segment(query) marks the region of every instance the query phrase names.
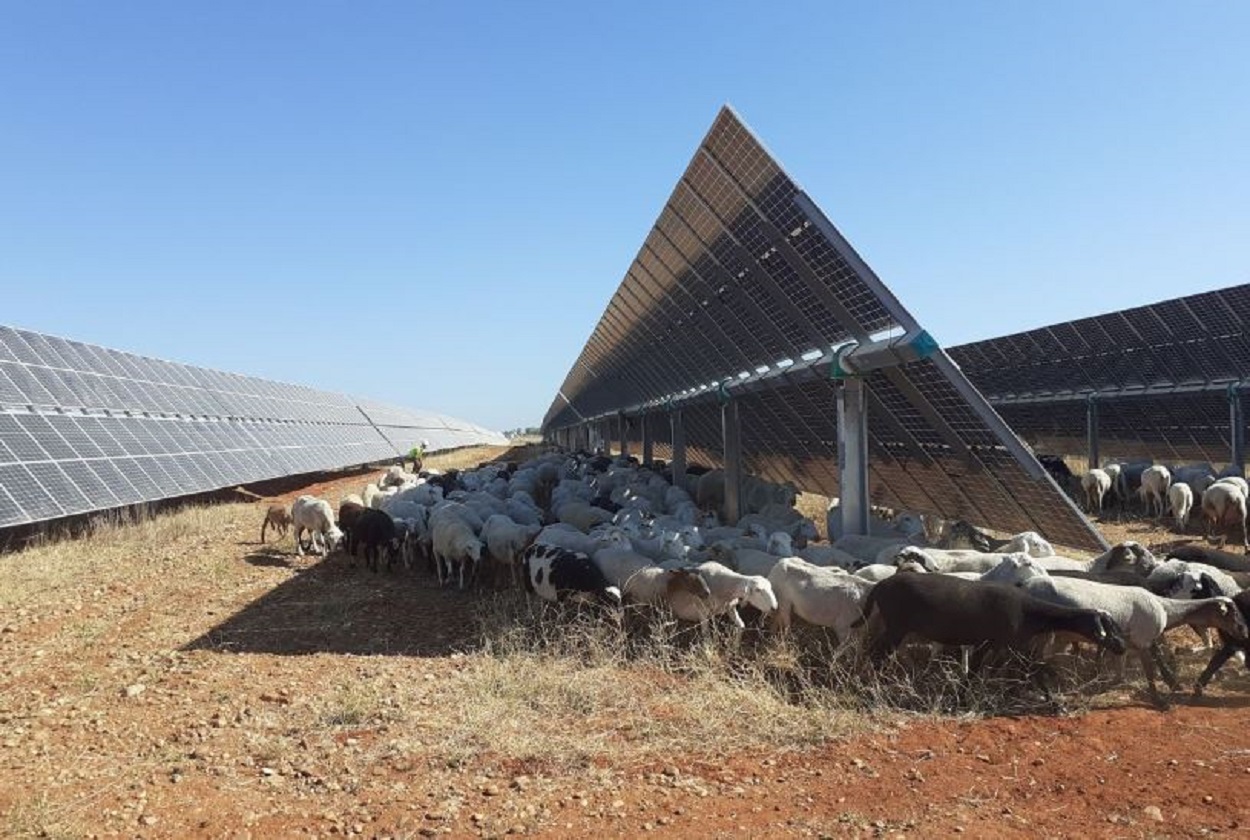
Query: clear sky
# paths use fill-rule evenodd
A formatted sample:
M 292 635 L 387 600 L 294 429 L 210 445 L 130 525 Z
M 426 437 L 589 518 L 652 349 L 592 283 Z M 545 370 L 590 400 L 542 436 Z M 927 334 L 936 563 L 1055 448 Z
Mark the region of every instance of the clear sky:
M 1250 4 L 1241 2 L 707 3 L 59 2 L 6 3 L 0 28 L 0 322 L 175 360 L 292 381 L 447 413 L 497 428 L 537 424 L 721 103 L 730 102 L 924 325 L 948 345 L 1250 280 Z

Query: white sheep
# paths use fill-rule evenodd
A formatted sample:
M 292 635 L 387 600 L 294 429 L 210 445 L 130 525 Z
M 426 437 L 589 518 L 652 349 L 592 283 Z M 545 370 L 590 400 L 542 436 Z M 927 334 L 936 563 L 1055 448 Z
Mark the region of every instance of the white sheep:
M 1160 598 L 1141 587 L 1121 586 L 1080 579 L 1051 577 L 1030 558 L 1018 556 L 1005 561 L 985 576 L 985 581 L 1019 585 L 1035 597 L 1060 605 L 1106 611 L 1121 628 L 1127 647 L 1137 655 L 1145 672 L 1152 697 L 1162 705 L 1155 683 L 1155 662 L 1159 664 L 1169 685 L 1176 690 L 1175 678 L 1160 655 L 1157 644 L 1166 630 L 1179 625 L 1214 626 L 1243 639 L 1246 635 L 1245 621 L 1229 599 L 1221 598 L 1195 601 Z
M 584 533 L 588 533 L 593 528 L 598 525 L 612 522 L 612 514 L 604 509 L 596 507 L 582 501 L 569 501 L 560 506 L 556 511 L 557 519 L 561 522 L 572 525 Z
M 767 577 L 777 598 L 777 609 L 774 615 L 774 626 L 782 630 L 789 629 L 792 613 L 812 624 L 832 629 L 840 644 L 849 641 L 852 626 L 863 619 L 861 605 L 874 584 L 854 575 L 842 574 L 830 569 L 814 566 L 796 557 L 779 560 Z
M 439 484 L 421 483 L 415 486 L 405 488 L 398 493 L 396 498 L 432 507 L 444 499 L 443 489 Z
M 774 566 L 784 555 L 775 554 L 769 551 L 735 546 L 728 542 L 720 542 L 711 546 L 705 559 L 718 562 L 742 574 L 767 577 Z
M 1162 465 L 1154 465 L 1143 470 L 1140 481 L 1139 494 L 1143 500 L 1147 515 L 1157 511 L 1157 518 L 1162 518 L 1165 510 L 1165 503 L 1171 482 L 1171 474 L 1167 467 Z
M 586 535 L 572 526 L 560 523 L 544 527 L 535 540 L 538 543 L 564 548 L 570 551 L 591 556 L 598 550 L 608 547 L 630 547 L 630 541 L 624 531 L 616 529 L 600 532 L 594 535 Z
M 343 538 L 343 532 L 336 526 L 334 513 L 328 501 L 309 495 L 302 495 L 293 502 L 291 513 L 294 536 L 298 556 L 304 554 L 301 542 L 302 532 L 307 529 L 310 533 L 310 541 L 315 552 L 320 546 L 322 554 L 327 554 L 336 549 Z
M 536 524 L 523 524 L 515 522 L 504 514 L 494 514 L 485 521 L 480 536 L 491 559 L 496 563 L 509 569 L 510 578 L 514 584 L 519 584 L 519 556 L 535 539 L 541 530 L 541 526 Z
M 609 582 L 621 589 L 623 594 L 627 594 L 627 584 L 631 577 L 643 569 L 658 568 L 649 558 L 636 552 L 630 546 L 615 546 L 596 550 L 591 557 Z
M 465 568 L 469 565 L 471 577 L 481 559 L 483 547 L 472 526 L 462 518 L 461 512 L 450 506 L 434 510 L 431 516 L 430 525 L 432 540 L 432 550 L 440 586 L 445 584 L 444 569 L 448 581 L 457 570 L 459 577 L 459 588 L 463 590 L 465 583 Z
M 365 486 L 361 495 L 362 502 L 365 507 L 370 508 L 375 507 L 374 500 L 381 492 L 377 484 L 370 482 Z
M 402 487 L 416 477 L 410 473 L 406 473 L 402 466 L 391 466 L 378 482 L 380 488 L 393 487 Z
M 909 545 L 916 545 L 915 538 L 895 537 L 883 537 L 863 535 L 843 535 L 832 544 L 837 548 L 860 559 L 862 564 L 877 562 L 882 562 L 877 558 L 890 549 L 896 550 Z
M 1089 513 L 1096 513 L 1102 510 L 1105 497 L 1112 487 L 1112 479 L 1104 469 L 1094 468 L 1081 477 L 1081 486 L 1085 496 L 1086 508 Z
M 743 629 L 745 625 L 736 607 L 745 602 L 766 615 L 777 608 L 777 601 L 771 585 L 767 579 L 761 576 L 745 575 L 735 572 L 722 564 L 709 561 L 694 568 L 706 582 L 711 593 L 709 598 L 699 599 L 684 593 L 670 598 L 670 608 L 679 619 L 696 622 L 703 622 L 717 615 L 728 614 L 736 627 Z
M 1181 533 L 1185 532 L 1193 503 L 1193 493 L 1191 488 L 1188 484 L 1178 481 L 1170 486 L 1168 490 L 1168 497 L 1169 507 L 1178 529 Z
M 850 571 L 863 565 L 864 561 L 859 558 L 832 545 L 826 544 L 813 545 L 809 545 L 797 551 L 797 556 L 814 565 L 826 567 L 838 567 Z
M 1203 519 L 1206 526 L 1206 537 L 1210 537 L 1212 528 L 1222 528 L 1227 525 L 1236 524 L 1241 526 L 1243 546 L 1250 546 L 1250 538 L 1247 534 L 1247 495 L 1244 489 L 1245 481 L 1238 479 L 1240 486 L 1232 479 L 1222 479 L 1212 484 L 1202 495 L 1201 508 Z
M 432 507 L 430 513 L 434 514 L 444 511 L 450 511 L 471 527 L 475 534 L 480 533 L 485 521 L 477 511 L 461 502 L 450 500 L 445 500 Z

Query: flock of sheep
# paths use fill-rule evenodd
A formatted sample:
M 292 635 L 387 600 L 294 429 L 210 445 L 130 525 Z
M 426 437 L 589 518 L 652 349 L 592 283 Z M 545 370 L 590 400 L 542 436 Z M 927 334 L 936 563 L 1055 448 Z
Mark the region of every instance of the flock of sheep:
M 837 508 L 831 508 L 825 531 L 834 541 L 819 541 L 816 524 L 795 509 L 796 488 L 747 475 L 742 484 L 740 521 L 728 526 L 723 522 L 724 472 L 691 467 L 686 487 L 674 486 L 666 466 L 582 453 L 550 452 L 523 463 L 486 463 L 473 470 L 413 474 L 392 466 L 379 482 L 342 500 L 336 517 L 328 501 L 301 496 L 289 512 L 299 553 L 302 531 L 310 531 L 313 550 L 327 553 L 341 546 L 353 557 L 361 547 L 374 572 L 381 562 L 425 567 L 445 586 L 520 586 L 548 601 L 584 600 L 613 615 L 625 602 L 659 607 L 684 622 L 726 621 L 739 628 L 754 620 L 782 633 L 796 620 L 829 629 L 842 647 L 861 645 L 879 667 L 906 641 L 971 648 L 966 668 L 979 670 L 1004 653 L 1020 654 L 1033 665 L 1029 675 L 1047 694 L 1045 652 L 1059 642 L 1087 642 L 1116 654 L 1131 653 L 1141 662 L 1152 698 L 1163 705 L 1155 683 L 1157 666 L 1172 691 L 1180 688 L 1160 645 L 1166 631 L 1182 626 L 1217 630 L 1221 643 L 1194 689 L 1198 693 L 1227 659 L 1249 649 L 1250 559 L 1202 546 L 1186 546 L 1161 559 L 1137 543 L 1125 542 L 1089 561 L 1057 556 L 1048 542 L 1031 531 L 1000 541 L 963 522 L 945 523 L 905 512 L 873 520 L 872 535 L 839 535 Z M 1220 486 L 1245 506 L 1245 484 L 1212 479 L 1202 498 Z M 1152 497 L 1158 485 L 1142 478 Z
M 1247 535 L 1247 499 L 1250 493 L 1246 480 L 1237 474 L 1217 475 L 1211 464 L 1195 464 L 1172 467 L 1145 462 L 1107 463 L 1091 470 L 1079 479 L 1088 513 L 1101 512 L 1108 501 L 1122 510 L 1137 496 L 1147 514 L 1161 518 L 1170 511 L 1179 532 L 1185 533 L 1192 514 L 1199 513 L 1208 538 L 1215 529 L 1239 528 L 1243 546 L 1250 549 L 1250 539 Z M 1196 512 L 1194 503 L 1196 499 L 1200 501 Z

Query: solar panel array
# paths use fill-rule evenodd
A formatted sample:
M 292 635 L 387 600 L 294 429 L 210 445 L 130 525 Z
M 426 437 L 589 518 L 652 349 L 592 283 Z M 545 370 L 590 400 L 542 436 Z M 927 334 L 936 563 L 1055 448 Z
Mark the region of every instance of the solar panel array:
M 543 422 L 546 433 L 625 413 L 647 413 L 658 457 L 670 456 L 666 408 L 681 406 L 689 460 L 721 464 L 722 436 L 718 400 L 724 388 L 739 402 L 745 469 L 778 480 L 794 480 L 802 489 L 838 496 L 836 385 L 828 376 L 833 349 L 849 341 L 864 343 L 891 333 L 917 330 L 916 323 L 814 204 L 787 175 L 730 108 L 724 108 L 699 147 L 559 391 Z M 880 504 L 918 509 L 1010 530 L 1037 530 L 1060 544 L 1097 549 L 1103 541 L 944 355 L 940 349 L 926 358 L 869 375 L 870 494 Z M 641 438 L 641 422 L 632 423 L 633 440 Z
M 503 436 L 446 416 L 412 412 L 316 389 L 160 360 L 25 330 L 0 326 L 0 527 L 4 527 L 201 492 L 283 476 L 340 468 L 396 457 L 424 438 L 434 450 L 479 443 L 504 443 Z
M 1054 454 L 1081 455 L 1086 453 L 1086 403 L 1092 396 L 1098 400 L 1098 435 L 1103 456 L 1111 458 L 1153 458 L 1158 460 L 1226 462 L 1231 448 L 1229 388 L 1239 386 L 1250 367 L 1250 285 L 1240 285 L 950 348 L 950 355 L 1010 424 L 1039 450 Z

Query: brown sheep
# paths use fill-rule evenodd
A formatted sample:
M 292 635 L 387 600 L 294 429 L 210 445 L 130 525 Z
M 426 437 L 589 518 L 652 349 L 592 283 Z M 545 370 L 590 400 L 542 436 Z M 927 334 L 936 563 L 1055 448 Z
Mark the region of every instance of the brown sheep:
M 268 527 L 272 525 L 281 537 L 285 537 L 289 530 L 292 523 L 292 517 L 286 506 L 279 504 L 271 504 L 268 509 L 261 530 L 260 542 L 264 545 L 266 531 Z

